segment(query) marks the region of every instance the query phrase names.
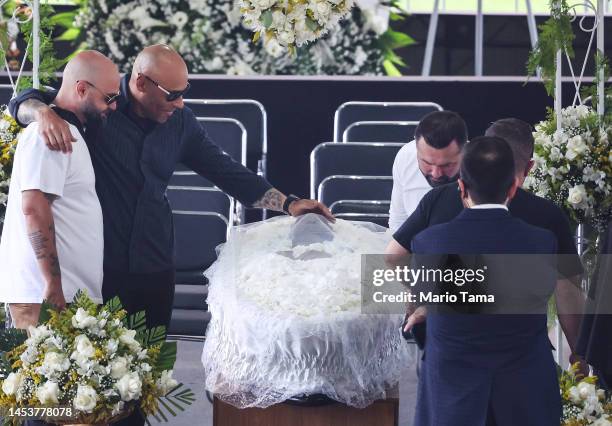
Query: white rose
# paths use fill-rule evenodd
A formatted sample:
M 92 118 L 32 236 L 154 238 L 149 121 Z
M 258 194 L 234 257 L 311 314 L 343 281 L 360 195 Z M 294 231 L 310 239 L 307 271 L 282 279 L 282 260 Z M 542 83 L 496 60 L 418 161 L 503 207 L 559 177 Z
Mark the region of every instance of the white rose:
M 576 135 L 568 140 L 567 147 L 566 158 L 572 160 L 578 156 L 584 154 L 587 150 L 587 146 L 584 140 L 580 135 Z
M 165 395 L 171 390 L 177 386 L 178 382 L 172 378 L 173 370 L 163 370 L 161 375 L 156 384 L 162 390 L 162 394 Z
M 577 385 L 577 389 L 581 399 L 585 400 L 591 396 L 596 394 L 596 388 L 593 384 L 589 383 L 582 382 Z
M 77 391 L 76 395 L 73 401 L 74 408 L 80 411 L 87 413 L 91 413 L 95 407 L 97 403 L 98 397 L 95 390 L 91 386 L 85 385 L 79 385 Z
M 289 31 L 283 31 L 278 34 L 278 38 L 280 42 L 284 45 L 289 45 L 295 42 L 295 34 Z
M 95 325 L 97 322 L 96 318 L 90 315 L 82 308 L 78 308 L 77 312 L 76 312 L 72 318 L 72 325 L 76 328 L 80 329 L 89 328 Z
M 316 12 L 323 17 L 327 17 L 331 11 L 331 7 L 329 3 L 325 0 L 317 3 L 316 8 Z
M 568 197 L 567 201 L 575 207 L 578 207 L 583 205 L 586 203 L 587 197 L 586 191 L 584 185 L 580 184 L 573 187 L 569 189 Z
M 606 415 L 604 415 L 604 416 L 594 421 L 591 425 L 592 426 L 612 426 L 612 421 L 610 421 L 610 417 Z
M 37 388 L 35 393 L 36 397 L 42 405 L 51 404 L 59 404 L 58 398 L 59 394 L 59 387 L 57 383 L 52 381 L 47 381 L 45 384 Z
M 22 383 L 23 377 L 20 373 L 11 372 L 6 379 L 2 382 L 2 391 L 7 395 L 12 395 L 16 394 L 18 390 Z
M 128 368 L 129 364 L 127 359 L 124 357 L 118 357 L 111 362 L 111 377 L 114 379 L 120 379 L 128 373 Z
M 136 331 L 134 330 L 129 330 L 125 329 L 125 331 L 120 335 L 119 340 L 120 342 L 129 347 L 130 350 L 134 352 L 140 350 L 140 346 L 139 342 L 135 340 Z
M 115 353 L 117 351 L 118 347 L 118 341 L 114 339 L 109 339 L 107 342 L 106 346 L 106 350 L 109 355 L 111 355 Z
M 550 151 L 550 159 L 553 161 L 557 161 L 561 159 L 563 157 L 559 148 L 555 146 L 553 146 Z
M 283 52 L 283 47 L 279 44 L 277 40 L 273 38 L 274 39 L 271 39 L 265 43 L 265 49 L 268 54 L 273 57 L 276 58 L 281 56 Z
M 115 388 L 117 389 L 123 401 L 128 401 L 137 399 L 141 396 L 142 385 L 141 381 L 137 373 L 133 372 L 125 375 L 115 384 Z
M 95 349 L 92 344 L 90 340 L 84 335 L 79 335 L 75 337 L 75 350 L 79 355 L 90 358 L 94 356 L 95 352 Z
M 40 368 L 41 372 L 46 375 L 51 375 L 56 372 L 62 372 L 67 371 L 70 367 L 70 362 L 66 355 L 62 353 L 54 352 L 46 352 L 43 362 Z

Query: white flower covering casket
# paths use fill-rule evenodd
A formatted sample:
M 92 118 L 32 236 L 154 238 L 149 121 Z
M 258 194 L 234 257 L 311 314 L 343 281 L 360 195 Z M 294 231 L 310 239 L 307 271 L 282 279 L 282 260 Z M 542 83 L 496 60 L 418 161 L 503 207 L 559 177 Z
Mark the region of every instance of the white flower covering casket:
M 407 343 L 403 340 L 399 331 L 403 317 L 399 315 L 362 315 L 360 286 L 361 254 L 383 254 L 390 237 L 386 229 L 374 224 L 339 220 L 332 225 L 320 216 L 309 214 L 296 219 L 289 217 L 276 218 L 263 222 L 233 228 L 216 262 L 206 273 L 210 281 L 208 303 L 212 318 L 208 328 L 202 359 L 206 375 L 206 388 L 222 400 L 240 408 L 269 406 L 299 395 L 323 394 L 335 400 L 360 408 L 384 397 L 387 390 L 398 382 L 402 368 L 409 366 L 412 358 Z

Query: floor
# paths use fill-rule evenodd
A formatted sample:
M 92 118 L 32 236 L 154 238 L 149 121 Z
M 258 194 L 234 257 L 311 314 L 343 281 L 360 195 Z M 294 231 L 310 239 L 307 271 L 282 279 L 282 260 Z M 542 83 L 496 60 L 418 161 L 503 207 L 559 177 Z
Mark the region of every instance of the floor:
M 201 426 L 212 426 L 212 406 L 206 397 L 204 390 L 204 378 L 200 359 L 204 342 L 185 341 L 181 340 L 178 343 L 178 351 L 174 377 L 192 389 L 196 395 L 196 402 L 185 411 L 169 421 L 169 425 L 188 426 L 196 425 Z M 399 426 L 412 426 L 416 393 L 416 372 L 415 367 L 411 366 L 404 371 L 400 386 L 400 403 Z M 152 418 L 152 424 L 157 423 Z

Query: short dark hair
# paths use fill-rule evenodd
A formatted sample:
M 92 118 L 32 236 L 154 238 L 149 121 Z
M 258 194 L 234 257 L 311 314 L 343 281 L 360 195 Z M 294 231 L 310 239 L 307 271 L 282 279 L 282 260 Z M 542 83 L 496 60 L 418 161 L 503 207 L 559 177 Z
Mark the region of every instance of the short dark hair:
M 482 136 L 472 140 L 464 146 L 460 174 L 466 189 L 473 201 L 478 204 L 487 203 L 504 203 L 507 194 L 515 179 L 515 169 L 513 153 L 508 143 L 503 139 L 498 137 Z
M 419 123 L 415 131 L 415 140 L 417 141 L 422 137 L 429 146 L 438 149 L 443 149 L 450 145 L 453 140 L 461 147 L 464 145 L 468 137 L 467 127 L 465 122 L 457 113 L 450 111 L 434 111 L 424 116 Z
M 534 145 L 533 130 L 531 125 L 519 119 L 513 118 L 507 118 L 494 121 L 485 132 L 485 136 L 492 136 L 504 139 L 510 146 L 514 154 L 516 171 L 521 171 L 525 170 L 533 155 L 534 149 Z

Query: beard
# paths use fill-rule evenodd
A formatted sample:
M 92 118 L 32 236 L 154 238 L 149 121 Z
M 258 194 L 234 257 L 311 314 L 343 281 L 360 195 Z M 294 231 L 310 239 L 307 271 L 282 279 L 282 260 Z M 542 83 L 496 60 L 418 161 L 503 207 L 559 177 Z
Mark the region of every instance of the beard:
M 86 121 L 85 125 L 89 129 L 96 129 L 106 124 L 107 120 L 107 115 L 106 111 L 104 112 L 97 111 L 92 105 L 86 104 L 83 109 L 83 115 Z
M 433 176 L 425 174 L 423 174 L 429 185 L 433 188 L 445 185 L 449 183 L 456 182 L 459 178 L 459 172 L 455 175 L 450 177 L 448 176 L 443 176 L 439 178 L 433 178 Z

